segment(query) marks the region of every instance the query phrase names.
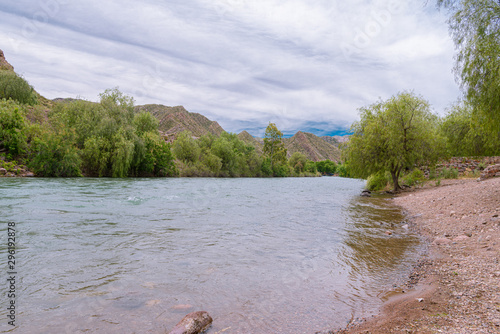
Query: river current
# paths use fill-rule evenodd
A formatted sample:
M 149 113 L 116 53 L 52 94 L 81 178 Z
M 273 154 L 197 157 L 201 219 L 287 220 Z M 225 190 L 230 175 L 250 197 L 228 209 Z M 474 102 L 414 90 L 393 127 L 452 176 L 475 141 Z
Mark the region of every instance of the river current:
M 313 333 L 345 326 L 350 319 L 373 314 L 382 303 L 382 291 L 387 291 L 399 279 L 404 278 L 420 249 L 419 239 L 402 227 L 403 215 L 387 198 L 361 198 L 364 181 L 331 177 L 318 178 L 226 179 L 207 178 L 125 179 L 7 179 L 0 179 L 0 276 L 5 284 L 1 289 L 0 332 L 25 333 L 163 333 L 173 327 L 185 314 L 197 310 L 206 310 L 215 319 L 209 333 Z M 16 328 L 8 324 L 7 271 L 7 223 L 16 223 Z

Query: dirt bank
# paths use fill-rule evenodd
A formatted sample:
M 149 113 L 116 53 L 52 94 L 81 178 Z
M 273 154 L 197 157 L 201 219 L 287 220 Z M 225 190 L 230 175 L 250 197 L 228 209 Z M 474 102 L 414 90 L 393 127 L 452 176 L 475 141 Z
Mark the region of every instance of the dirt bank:
M 415 273 L 420 279 L 417 287 L 391 298 L 384 307 L 380 315 L 362 324 L 341 332 L 344 333 L 500 333 L 500 177 L 480 182 L 469 179 L 443 182 L 441 186 L 417 190 L 413 192 L 406 193 L 394 199 L 395 204 L 400 205 L 408 214 L 414 228 L 427 238 L 431 244 L 429 259 L 425 259 Z

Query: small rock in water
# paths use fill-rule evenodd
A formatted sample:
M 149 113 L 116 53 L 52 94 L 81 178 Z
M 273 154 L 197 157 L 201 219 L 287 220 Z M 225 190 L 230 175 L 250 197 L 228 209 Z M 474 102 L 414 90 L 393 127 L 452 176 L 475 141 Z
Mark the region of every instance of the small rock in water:
M 363 190 L 360 196 L 365 197 L 371 197 L 371 191 L 367 190 Z
M 197 334 L 201 333 L 207 329 L 211 325 L 213 320 L 207 312 L 203 311 L 199 311 L 190 313 L 183 318 L 168 334 Z
M 390 231 L 386 231 L 385 234 L 387 235 L 391 235 L 394 234 Z

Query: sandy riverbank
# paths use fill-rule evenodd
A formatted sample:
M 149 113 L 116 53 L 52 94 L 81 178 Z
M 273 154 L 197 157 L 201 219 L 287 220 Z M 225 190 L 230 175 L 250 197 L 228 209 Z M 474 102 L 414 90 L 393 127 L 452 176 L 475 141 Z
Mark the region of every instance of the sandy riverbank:
M 500 333 L 500 177 L 480 182 L 470 179 L 441 182 L 441 186 L 421 189 L 403 194 L 394 199 L 395 204 L 400 206 L 409 214 L 411 226 L 428 239 L 431 245 L 428 259 L 423 259 L 414 274 L 419 280 L 418 284 L 404 293 L 392 297 L 385 305 L 380 315 L 364 323 L 350 328 L 342 333 L 479 333 Z

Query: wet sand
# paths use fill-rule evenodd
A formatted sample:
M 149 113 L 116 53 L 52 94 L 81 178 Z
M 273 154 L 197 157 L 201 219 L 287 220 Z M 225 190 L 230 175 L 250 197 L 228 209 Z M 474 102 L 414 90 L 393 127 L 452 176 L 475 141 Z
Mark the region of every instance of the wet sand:
M 334 333 L 459 333 L 500 333 L 500 177 L 479 182 L 474 179 L 450 180 L 443 180 L 440 186 L 430 186 L 401 194 L 393 200 L 395 204 L 401 206 L 408 216 L 410 226 L 426 238 L 430 245 L 429 254 L 419 262 L 408 281 L 408 289 L 402 288 L 405 292 L 395 293 L 384 305 L 379 315 Z

